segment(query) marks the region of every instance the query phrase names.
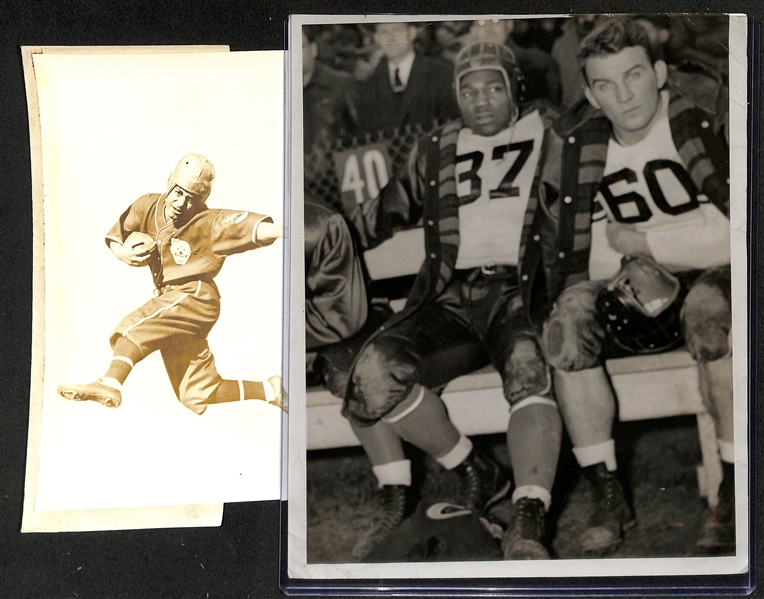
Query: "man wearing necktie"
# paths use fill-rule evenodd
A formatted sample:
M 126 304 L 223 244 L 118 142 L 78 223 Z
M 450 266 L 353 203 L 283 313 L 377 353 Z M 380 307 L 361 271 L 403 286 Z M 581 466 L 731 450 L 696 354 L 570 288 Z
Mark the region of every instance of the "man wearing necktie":
M 362 133 L 374 133 L 410 126 L 421 125 L 425 131 L 431 129 L 435 121 L 445 121 L 457 118 L 459 114 L 452 87 L 452 66 L 443 60 L 427 57 L 417 52 L 413 46 L 418 30 L 413 24 L 404 22 L 380 23 L 375 25 L 374 39 L 384 56 L 363 86 L 359 103 L 359 128 Z

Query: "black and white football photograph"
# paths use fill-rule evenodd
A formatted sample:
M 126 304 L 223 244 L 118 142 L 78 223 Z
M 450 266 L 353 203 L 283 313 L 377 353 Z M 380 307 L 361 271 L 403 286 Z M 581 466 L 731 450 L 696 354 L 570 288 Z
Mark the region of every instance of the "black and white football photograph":
M 290 19 L 289 66 L 291 258 L 288 576 L 297 579 L 469 578 L 740 573 L 749 568 L 747 228 L 747 19 L 742 15 L 584 14 L 569 16 L 294 16 Z

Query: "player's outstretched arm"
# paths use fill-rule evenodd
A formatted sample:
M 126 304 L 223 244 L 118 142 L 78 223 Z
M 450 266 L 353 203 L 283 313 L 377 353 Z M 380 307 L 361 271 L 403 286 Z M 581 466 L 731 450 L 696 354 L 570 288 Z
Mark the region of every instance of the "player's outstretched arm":
M 274 242 L 275 240 L 283 237 L 283 226 L 281 225 L 270 222 L 262 221 L 257 225 L 256 236 L 256 241 L 262 245 L 266 245 Z
M 109 245 L 110 250 L 119 260 L 130 266 L 137 267 L 141 267 L 147 265 L 149 258 L 151 254 L 151 250 L 144 244 L 133 245 L 126 242 L 123 244 L 116 241 L 112 240 Z

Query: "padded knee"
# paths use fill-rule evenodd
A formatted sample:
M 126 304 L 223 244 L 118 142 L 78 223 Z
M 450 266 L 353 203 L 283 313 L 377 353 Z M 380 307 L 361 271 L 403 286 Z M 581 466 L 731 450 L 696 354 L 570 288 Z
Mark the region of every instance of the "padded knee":
M 350 385 L 343 409 L 343 415 L 356 424 L 365 425 L 374 423 L 394 409 L 407 395 L 418 380 L 418 371 L 416 361 L 402 349 L 400 340 L 381 337 L 370 344 L 362 351 L 352 373 Z
M 721 286 L 719 281 L 704 276 L 695 283 L 688 293 L 681 310 L 681 322 L 687 348 L 689 352 L 696 361 L 705 362 L 717 360 L 729 354 L 731 350 L 729 335 L 731 330 L 731 310 L 728 292 Z
M 557 301 L 553 310 L 544 325 L 542 339 L 542 347 L 548 364 L 563 371 L 577 371 L 591 368 L 599 364 L 604 332 L 596 319 L 595 300 L 601 285 L 588 281 L 572 287 L 563 292 Z
M 542 352 L 534 339 L 530 338 L 521 338 L 515 342 L 510 355 L 506 362 L 502 373 L 504 394 L 509 403 L 513 405 L 529 396 L 550 395 L 552 386 L 550 374 Z

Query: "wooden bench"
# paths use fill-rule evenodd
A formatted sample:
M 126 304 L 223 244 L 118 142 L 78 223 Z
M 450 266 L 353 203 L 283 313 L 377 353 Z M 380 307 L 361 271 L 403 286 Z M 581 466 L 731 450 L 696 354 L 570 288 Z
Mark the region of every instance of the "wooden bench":
M 697 365 L 685 349 L 659 354 L 610 360 L 605 363 L 618 400 L 620 421 L 632 421 L 686 415 L 696 415 L 702 460 L 697 470 L 700 495 L 706 498 L 710 506 L 715 506 L 722 473 L 713 419 L 704 406 L 699 388 Z M 441 394 L 454 424 L 465 436 L 506 432 L 509 418 L 508 405 L 503 395 L 500 376 L 492 366 L 452 380 Z M 341 401 L 322 388 L 310 388 L 307 394 L 307 450 L 355 446 L 360 445 L 349 424 L 340 414 Z M 400 233 L 374 250 L 366 251 L 365 258 L 372 279 L 376 280 L 414 274 L 424 257 L 421 230 L 412 230 Z

